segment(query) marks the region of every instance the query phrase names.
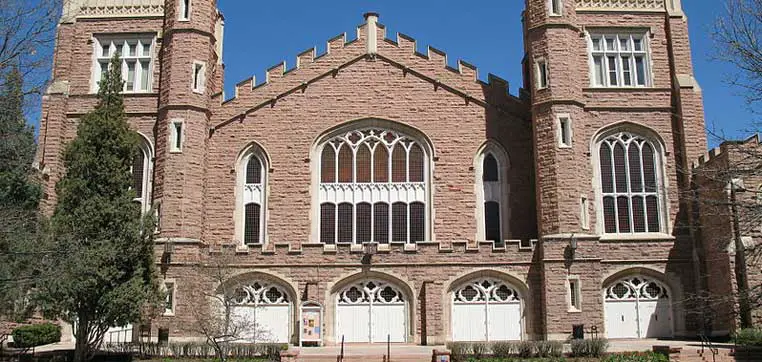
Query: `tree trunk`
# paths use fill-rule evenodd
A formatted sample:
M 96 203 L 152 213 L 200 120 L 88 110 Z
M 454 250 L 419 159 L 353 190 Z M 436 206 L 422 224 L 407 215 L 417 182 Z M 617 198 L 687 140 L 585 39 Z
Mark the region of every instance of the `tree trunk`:
M 88 335 L 89 323 L 86 318 L 78 318 L 76 325 L 76 338 L 74 356 L 74 362 L 87 362 L 89 359 L 88 343 L 89 341 Z

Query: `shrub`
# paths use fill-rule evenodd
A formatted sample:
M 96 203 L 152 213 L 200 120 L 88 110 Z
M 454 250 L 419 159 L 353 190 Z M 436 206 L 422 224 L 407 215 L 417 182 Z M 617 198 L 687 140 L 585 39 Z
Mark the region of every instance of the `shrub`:
M 512 342 L 506 342 L 503 341 L 499 342 L 494 342 L 491 346 L 493 356 L 499 358 L 506 358 L 510 357 L 517 352 L 517 347 L 516 343 Z
M 471 344 L 464 342 L 449 342 L 446 347 L 450 350 L 452 362 L 458 362 L 465 361 L 466 357 L 471 353 Z
M 629 353 L 613 354 L 609 355 L 601 360 L 603 362 L 669 362 L 669 358 L 666 356 L 658 353 L 650 352 L 635 352 L 633 353 Z
M 744 346 L 762 346 L 762 329 L 754 328 L 746 328 L 738 331 L 734 336 L 736 344 Z
M 516 351 L 519 357 L 523 358 L 527 358 L 532 357 L 535 347 L 534 348 L 534 343 L 529 341 L 522 341 L 518 343 L 516 347 Z
M 12 334 L 14 342 L 14 346 L 18 348 L 29 348 L 54 343 L 59 342 L 61 337 L 61 327 L 52 323 L 42 323 L 44 324 L 31 325 L 19 327 L 13 330 Z
M 474 358 L 478 359 L 482 359 L 489 351 L 489 347 L 487 343 L 479 342 L 474 342 L 476 343 L 472 343 L 471 348 L 472 354 Z
M 552 357 L 558 357 L 562 356 L 563 350 L 563 343 L 556 341 L 536 341 L 535 346 L 536 356 L 541 358 Z
M 571 340 L 571 347 L 572 355 L 576 357 L 600 357 L 604 353 L 605 353 L 608 347 L 608 342 L 606 339 L 598 338 L 592 338 L 594 339 L 576 340 Z

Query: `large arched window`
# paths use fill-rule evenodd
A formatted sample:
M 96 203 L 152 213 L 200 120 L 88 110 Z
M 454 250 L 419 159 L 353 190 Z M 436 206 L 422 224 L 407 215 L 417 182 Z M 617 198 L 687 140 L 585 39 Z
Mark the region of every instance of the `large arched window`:
M 151 207 L 151 200 L 150 195 L 151 191 L 152 169 L 152 149 L 148 141 L 142 139 L 138 151 L 134 156 L 131 169 L 132 175 L 132 183 L 131 187 L 135 192 L 135 202 L 141 204 L 141 212 L 145 213 L 149 211 Z
M 429 155 L 424 145 L 406 135 L 394 130 L 373 127 L 356 129 L 338 134 L 319 145 L 320 161 L 319 201 L 320 207 L 320 241 L 326 244 L 376 242 L 382 243 L 397 242 L 413 243 L 426 240 L 428 235 Z
M 238 190 L 237 235 L 244 245 L 257 245 L 265 242 L 266 179 L 267 161 L 261 149 L 256 146 L 251 146 L 240 159 L 238 170 Z
M 607 234 L 648 233 L 665 232 L 663 192 L 664 185 L 661 172 L 661 149 L 658 144 L 638 134 L 623 131 L 606 135 L 597 143 L 600 178 L 600 206 L 603 225 L 602 231 Z
M 506 178 L 508 167 L 508 157 L 504 149 L 494 142 L 488 142 L 477 155 L 476 162 L 477 205 L 481 206 L 477 213 L 478 226 L 477 231 L 477 239 L 503 243 L 507 234 L 508 194 L 508 184 Z

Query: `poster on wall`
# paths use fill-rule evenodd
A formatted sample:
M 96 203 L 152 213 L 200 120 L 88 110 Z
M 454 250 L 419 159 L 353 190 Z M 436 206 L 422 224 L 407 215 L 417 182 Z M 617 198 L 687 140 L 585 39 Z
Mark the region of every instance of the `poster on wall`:
M 302 308 L 301 319 L 301 342 L 321 342 L 322 322 L 322 306 L 311 303 L 305 303 Z

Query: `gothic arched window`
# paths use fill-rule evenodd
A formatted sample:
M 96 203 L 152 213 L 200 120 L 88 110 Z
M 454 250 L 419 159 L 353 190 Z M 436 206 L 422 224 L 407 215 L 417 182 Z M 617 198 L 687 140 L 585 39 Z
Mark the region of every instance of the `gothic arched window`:
M 320 220 L 320 241 L 326 244 L 376 242 L 382 243 L 397 242 L 413 243 L 426 240 L 428 234 L 427 225 L 427 211 L 429 187 L 427 178 L 429 161 L 428 153 L 419 142 L 404 134 L 393 130 L 373 127 L 348 131 L 329 139 L 320 146 L 320 182 L 319 186 Z
M 508 166 L 507 154 L 501 147 L 493 142 L 488 142 L 476 159 L 477 181 L 481 187 L 477 196 L 481 208 L 479 214 L 478 238 L 481 240 L 494 241 L 498 243 L 503 243 L 506 233 L 503 226 L 508 224 L 505 221 L 507 210 L 507 181 L 505 177 Z
M 265 237 L 266 170 L 268 169 L 264 153 L 257 147 L 251 147 L 244 155 L 241 159 L 239 169 L 238 193 L 239 213 L 237 232 L 239 238 L 246 245 L 255 245 L 264 243 Z
M 144 213 L 149 211 L 151 207 L 150 191 L 151 191 L 152 154 L 150 144 L 146 141 L 142 141 L 134 157 L 131 169 L 132 177 L 132 183 L 131 187 L 135 192 L 135 202 L 141 204 L 141 212 Z
M 598 145 L 598 156 L 601 187 L 600 205 L 602 210 L 603 224 L 603 232 L 609 234 L 644 233 L 664 232 L 662 189 L 663 183 L 660 169 L 661 149 L 647 138 L 628 132 L 619 132 L 602 138 Z

